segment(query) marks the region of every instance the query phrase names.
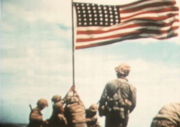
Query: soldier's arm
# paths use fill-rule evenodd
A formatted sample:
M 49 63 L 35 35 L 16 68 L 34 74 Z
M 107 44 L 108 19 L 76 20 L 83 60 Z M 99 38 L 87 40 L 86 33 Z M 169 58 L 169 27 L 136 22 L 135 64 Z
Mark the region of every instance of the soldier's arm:
M 132 112 L 136 106 L 136 88 L 132 86 L 131 89 L 131 99 L 132 105 L 130 107 L 130 112 Z
M 97 122 L 97 117 L 95 115 L 94 117 L 88 118 L 86 118 L 86 122 Z
M 58 114 L 58 116 L 59 120 L 63 121 L 65 124 L 66 125 L 67 125 L 67 121 L 66 117 L 62 114 Z
M 67 100 L 69 96 L 70 98 L 73 94 L 75 89 L 75 85 L 72 85 L 71 87 L 66 94 L 63 99 L 63 101 L 65 104 Z
M 40 116 L 38 111 L 33 111 L 31 115 L 31 119 L 34 120 L 39 121 L 43 121 L 43 118 L 41 114 Z
M 101 96 L 100 101 L 99 99 L 100 106 L 105 104 L 108 93 L 108 88 L 109 84 L 107 83 L 105 87 Z

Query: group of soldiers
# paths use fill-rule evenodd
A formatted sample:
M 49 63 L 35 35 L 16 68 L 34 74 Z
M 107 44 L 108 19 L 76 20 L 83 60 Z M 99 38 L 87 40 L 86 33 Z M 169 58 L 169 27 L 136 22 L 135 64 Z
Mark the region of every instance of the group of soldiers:
M 89 127 L 101 127 L 98 123 L 97 114 L 98 111 L 100 116 L 105 116 L 105 127 L 127 127 L 129 116 L 130 113 L 135 109 L 136 105 L 136 88 L 128 82 L 127 77 L 130 71 L 130 66 L 126 64 L 122 64 L 114 68 L 116 73 L 117 78 L 107 83 L 102 94 L 98 104 L 91 105 L 87 110 L 73 86 L 68 93 L 63 99 L 57 95 L 52 97 L 53 107 L 53 112 L 51 116 L 48 120 L 43 120 L 43 117 L 41 113 L 41 109 L 42 110 L 49 105 L 46 99 L 42 99 L 38 100 L 36 108 L 32 109 L 30 115 L 29 119 L 30 121 L 28 126 L 31 127 Z M 165 106 L 161 108 L 157 115 L 153 118 L 152 122 L 151 127 L 180 127 L 180 102 L 176 103 L 172 103 Z
M 30 123 L 29 121 L 28 127 L 100 127 L 97 120 L 97 116 L 98 106 L 97 104 L 92 104 L 87 110 L 85 107 L 79 96 L 75 90 L 74 87 L 71 87 L 71 88 L 67 95 L 63 98 L 62 99 L 60 95 L 54 95 L 51 100 L 53 103 L 52 109 L 53 108 L 52 114 L 50 118 L 46 120 L 43 120 L 43 116 L 41 112 L 44 108 L 48 106 L 48 102 L 46 99 L 42 98 L 37 101 L 37 105 L 35 108 L 31 109 L 31 112 L 29 118 Z

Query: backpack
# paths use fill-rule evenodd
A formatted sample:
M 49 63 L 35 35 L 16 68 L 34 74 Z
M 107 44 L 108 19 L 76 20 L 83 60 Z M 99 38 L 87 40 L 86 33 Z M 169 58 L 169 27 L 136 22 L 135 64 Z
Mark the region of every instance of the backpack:
M 124 107 L 125 103 L 121 93 L 121 90 L 119 86 L 114 93 L 113 95 L 109 96 L 107 96 L 106 101 L 106 106 L 108 111 L 119 110 L 120 107 Z

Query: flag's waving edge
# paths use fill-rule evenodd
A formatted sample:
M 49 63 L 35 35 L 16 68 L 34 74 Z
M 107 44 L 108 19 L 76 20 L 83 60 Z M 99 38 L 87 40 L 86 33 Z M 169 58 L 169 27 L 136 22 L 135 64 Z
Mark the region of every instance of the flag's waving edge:
M 179 27 L 179 9 L 176 5 L 176 2 L 173 0 L 142 0 L 124 5 L 102 5 L 90 3 L 73 3 L 76 13 L 77 18 L 75 32 L 76 33 L 75 46 L 76 49 L 80 49 L 94 47 L 98 46 L 105 45 L 129 39 L 146 38 L 165 39 L 177 36 L 177 30 Z

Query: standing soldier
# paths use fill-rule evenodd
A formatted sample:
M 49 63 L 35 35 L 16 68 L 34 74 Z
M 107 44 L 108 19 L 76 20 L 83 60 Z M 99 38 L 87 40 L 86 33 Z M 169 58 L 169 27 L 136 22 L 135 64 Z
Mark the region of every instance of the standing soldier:
M 117 75 L 117 79 L 115 79 L 107 83 L 100 99 L 99 104 L 99 112 L 100 116 L 106 116 L 105 127 L 125 127 L 127 126 L 129 113 L 131 113 L 135 107 L 136 105 L 136 88 L 129 84 L 127 77 L 130 71 L 130 66 L 125 64 L 122 64 L 118 66 L 115 69 Z
M 51 100 L 52 100 L 53 104 L 53 111 L 51 116 L 49 120 L 49 123 L 50 127 L 65 127 L 67 125 L 67 121 L 64 115 L 64 106 L 63 102 L 61 98 L 62 97 L 58 95 L 54 95 Z
M 180 127 L 180 103 L 171 103 L 169 104 L 168 104 L 162 107 L 158 113 L 154 118 L 152 122 L 151 127 Z
M 37 107 L 31 110 L 31 112 L 29 118 L 29 122 L 30 120 L 28 127 L 42 127 L 47 124 L 47 122 L 43 120 L 43 116 L 41 112 L 44 108 L 48 106 L 48 101 L 45 99 L 42 98 L 38 100 L 37 103 Z

